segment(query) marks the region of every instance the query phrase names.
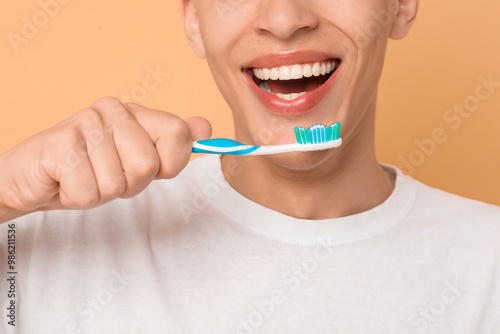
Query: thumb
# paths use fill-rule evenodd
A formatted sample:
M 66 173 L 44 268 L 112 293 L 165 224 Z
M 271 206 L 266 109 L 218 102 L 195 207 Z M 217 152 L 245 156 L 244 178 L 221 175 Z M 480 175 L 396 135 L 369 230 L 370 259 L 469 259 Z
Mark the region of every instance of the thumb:
M 189 128 L 190 133 L 193 141 L 209 139 L 212 133 L 212 127 L 209 121 L 204 118 L 200 117 L 191 117 L 185 120 Z

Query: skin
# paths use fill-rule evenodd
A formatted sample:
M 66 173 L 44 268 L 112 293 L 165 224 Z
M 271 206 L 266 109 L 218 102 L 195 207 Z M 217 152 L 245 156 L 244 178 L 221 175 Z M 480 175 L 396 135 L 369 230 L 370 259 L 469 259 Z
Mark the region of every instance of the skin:
M 394 189 L 394 179 L 382 170 L 376 159 L 374 144 L 374 125 L 377 88 L 388 38 L 402 38 L 408 33 L 417 11 L 418 0 L 309 0 L 181 0 L 186 37 L 197 55 L 206 58 L 218 86 L 233 112 L 236 140 L 251 144 L 281 144 L 295 141 L 291 129 L 297 125 L 342 123 L 343 145 L 339 149 L 310 153 L 296 153 L 259 157 L 223 156 L 222 167 L 228 181 L 237 191 L 254 201 L 290 216 L 313 219 L 340 217 L 365 211 L 383 202 Z M 124 104 L 114 98 L 104 97 L 61 123 L 34 136 L 0 156 L 0 223 L 36 211 L 60 209 L 83 209 L 96 207 L 117 198 L 130 198 L 144 190 L 154 179 L 175 177 L 187 165 L 191 152 L 191 141 L 210 138 L 211 126 L 207 120 L 200 118 L 181 119 L 172 114 L 131 103 Z M 257 99 L 243 80 L 242 69 L 250 66 L 254 58 L 263 54 L 296 52 L 300 50 L 334 52 L 342 61 L 342 68 L 337 81 L 320 103 L 307 113 L 294 116 L 281 116 L 270 113 Z M 380 24 L 376 34 L 360 34 L 373 19 L 373 13 L 390 12 L 385 24 Z
M 34 136 L 0 156 L 0 222 L 5 222 L 34 211 L 61 209 L 83 209 L 97 207 L 117 198 L 129 198 L 135 196 L 147 187 L 154 178 L 173 178 L 187 165 L 191 152 L 191 141 L 210 138 L 211 131 L 210 123 L 203 118 L 191 118 L 184 121 L 176 116 L 162 111 L 150 109 L 133 103 L 123 104 L 112 97 L 104 97 L 61 123 Z
M 293 126 L 309 126 L 316 123 L 329 124 L 341 121 L 343 144 L 339 149 L 308 153 L 295 153 L 251 158 L 225 155 L 222 159 L 222 167 L 230 184 L 239 192 L 248 198 L 267 207 L 294 217 L 312 219 L 334 218 L 366 211 L 382 203 L 394 189 L 394 178 L 382 169 L 376 159 L 374 137 L 377 85 L 381 74 L 388 38 L 402 39 L 410 29 L 417 11 L 418 0 L 355 0 L 267 1 L 183 0 L 182 6 L 186 34 L 195 53 L 200 57 L 206 58 L 218 86 L 233 112 L 236 139 L 241 142 L 262 145 L 294 143 Z M 305 50 L 320 53 L 331 53 L 342 60 L 342 67 L 335 84 L 315 108 L 302 115 L 276 115 L 266 110 L 245 83 L 241 70 L 252 66 L 253 59 L 262 55 L 300 52 Z M 237 173 L 231 173 L 235 165 L 240 167 Z

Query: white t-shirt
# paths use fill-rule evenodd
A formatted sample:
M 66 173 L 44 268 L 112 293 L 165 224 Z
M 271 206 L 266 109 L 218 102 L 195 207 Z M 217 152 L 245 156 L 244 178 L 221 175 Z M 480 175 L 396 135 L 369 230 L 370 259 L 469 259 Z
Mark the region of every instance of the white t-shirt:
M 131 200 L 118 200 L 96 209 L 81 211 L 58 211 L 34 214 L 15 220 L 15 259 L 14 271 L 7 267 L 7 239 L 9 224 L 0 225 L 1 265 L 0 301 L 1 305 L 0 333 L 60 334 L 65 333 L 191 333 L 195 334 L 358 333 L 410 334 L 417 333 L 500 333 L 500 208 L 446 193 L 426 186 L 390 167 L 384 167 L 397 175 L 395 191 L 384 203 L 366 212 L 341 218 L 315 221 L 291 218 L 250 201 L 231 188 L 222 177 L 219 156 L 207 156 L 195 160 L 176 179 L 156 181 L 144 192 Z M 15 307 L 15 327 L 8 324 L 10 319 L 12 300 Z M 16 298 L 7 297 L 13 287 Z

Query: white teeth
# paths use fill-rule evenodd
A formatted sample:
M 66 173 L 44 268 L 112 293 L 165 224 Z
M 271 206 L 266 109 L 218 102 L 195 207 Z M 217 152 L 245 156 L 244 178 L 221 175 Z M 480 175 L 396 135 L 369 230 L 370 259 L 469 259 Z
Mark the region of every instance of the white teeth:
M 304 77 L 311 77 L 313 74 L 311 65 L 307 64 L 305 66 L 304 64 L 303 73 Z
M 278 80 L 279 78 L 279 73 L 278 68 L 272 68 L 271 70 L 270 79 L 273 80 Z
M 270 70 L 266 68 L 262 69 L 263 73 L 262 73 L 264 80 L 269 80 L 270 76 Z
M 260 83 L 260 88 L 268 93 L 273 94 L 278 97 L 289 101 L 293 100 L 305 94 L 306 94 L 306 92 L 294 93 L 289 94 L 275 93 L 272 92 L 267 81 L 264 81 Z
M 320 74 L 320 65 L 319 63 L 315 63 L 312 68 L 312 72 L 314 76 L 319 76 Z
M 279 74 L 279 80 L 290 80 L 292 79 L 291 74 L 291 69 L 287 66 L 283 66 L 279 68 L 278 76 Z
M 303 77 L 303 67 L 300 65 L 293 65 L 291 69 L 291 79 L 299 79 Z
M 339 64 L 339 60 L 332 60 L 334 61 L 322 62 L 318 62 L 310 64 L 298 64 L 290 66 L 284 66 L 272 68 L 254 68 L 253 70 L 254 74 L 258 79 L 263 80 L 287 80 L 300 79 L 304 77 L 318 76 L 327 74 L 333 72 L 337 68 Z
M 294 93 L 288 94 L 276 93 L 275 95 L 280 98 L 290 101 L 295 99 L 307 93 L 305 92 L 301 92 L 299 93 Z
M 262 81 L 259 83 L 259 87 L 263 90 L 280 98 L 289 101 L 293 100 L 307 93 L 305 92 L 285 94 L 281 93 L 275 93 L 271 91 L 268 80 L 293 80 L 328 74 L 336 70 L 340 63 L 341 62 L 337 60 L 326 62 L 319 62 L 308 64 L 298 64 L 290 66 L 285 66 L 270 68 L 254 68 L 253 72 L 256 77 Z M 318 85 L 319 88 L 322 85 Z

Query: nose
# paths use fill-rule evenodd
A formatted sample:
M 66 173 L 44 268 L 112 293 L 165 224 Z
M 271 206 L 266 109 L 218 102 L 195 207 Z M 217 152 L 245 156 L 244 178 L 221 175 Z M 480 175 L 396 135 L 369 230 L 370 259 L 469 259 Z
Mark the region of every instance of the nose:
M 308 2 L 310 5 L 311 0 L 263 0 L 259 13 L 254 22 L 254 28 L 260 33 L 268 33 L 280 39 L 286 40 L 300 33 L 316 28 L 318 24 L 318 17 L 308 6 Z

